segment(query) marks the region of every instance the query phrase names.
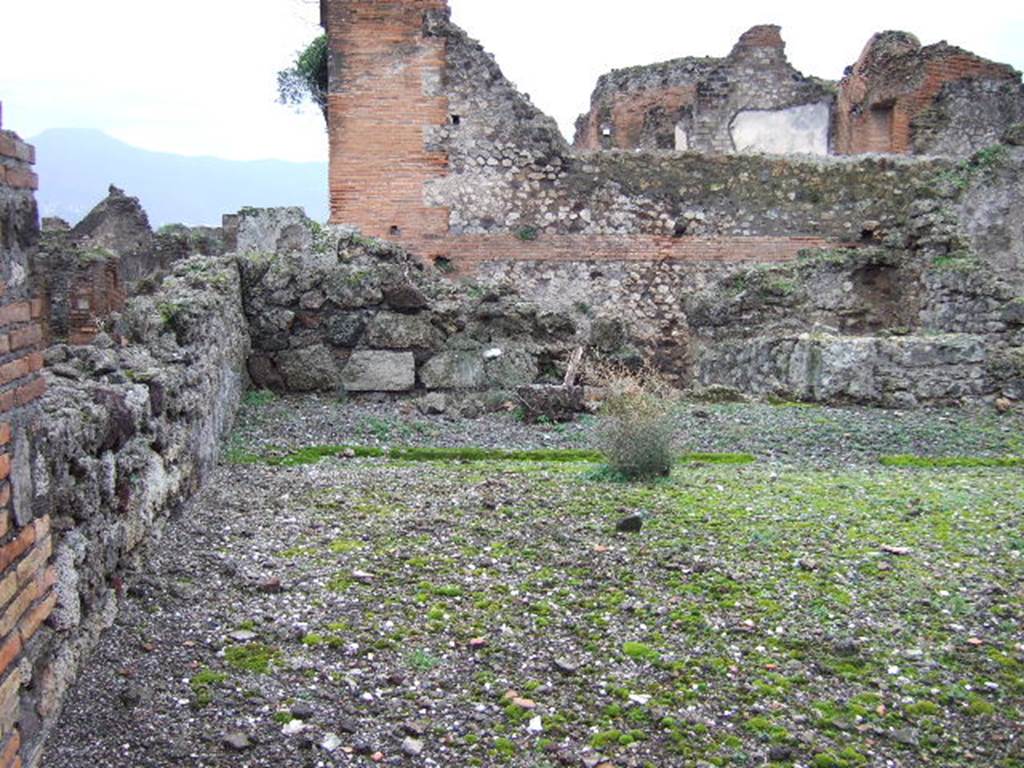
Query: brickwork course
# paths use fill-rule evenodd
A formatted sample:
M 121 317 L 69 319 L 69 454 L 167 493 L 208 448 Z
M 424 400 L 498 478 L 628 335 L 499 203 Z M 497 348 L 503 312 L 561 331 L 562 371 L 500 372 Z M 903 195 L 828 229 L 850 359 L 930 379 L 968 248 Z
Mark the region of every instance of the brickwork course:
M 42 302 L 28 292 L 26 280 L 27 253 L 39 237 L 33 192 L 39 185 L 33 169 L 35 149 L 0 124 L 0 272 L 4 276 L 0 292 L 0 489 L 0 768 L 15 768 L 27 763 L 33 740 L 24 736 L 22 725 L 24 711 L 23 686 L 27 685 L 25 660 L 30 659 L 39 642 L 40 630 L 55 606 L 55 571 L 51 561 L 53 546 L 49 514 L 35 515 L 31 483 L 32 437 L 38 415 L 37 402 L 47 388 L 40 372 L 43 366 Z

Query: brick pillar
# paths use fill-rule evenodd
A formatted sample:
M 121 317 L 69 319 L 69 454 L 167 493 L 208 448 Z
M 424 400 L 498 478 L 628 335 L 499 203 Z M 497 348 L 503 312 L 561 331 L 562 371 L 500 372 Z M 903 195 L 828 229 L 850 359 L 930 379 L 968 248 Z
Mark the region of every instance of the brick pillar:
M 55 605 L 55 572 L 50 562 L 52 550 L 49 515 L 36 516 L 33 507 L 31 436 L 38 409 L 34 402 L 44 393 L 41 317 L 43 302 L 28 295 L 27 278 L 28 253 L 35 247 L 39 233 L 38 215 L 33 192 L 39 184 L 33 169 L 35 150 L 12 132 L 3 130 L 0 122 L 0 768 L 9 768 L 32 764 L 33 734 L 25 734 L 21 726 L 23 673 L 21 662 Z
M 444 236 L 448 229 L 448 210 L 426 206 L 423 189 L 428 181 L 447 174 L 447 155 L 426 149 L 427 131 L 448 122 L 447 99 L 441 93 L 446 50 L 445 39 L 425 32 L 426 14 L 447 11 L 447 0 L 323 0 L 321 17 L 329 38 L 331 80 L 329 99 L 330 176 L 331 222 L 358 226 L 365 235 L 394 240 L 423 253 L 425 243 Z

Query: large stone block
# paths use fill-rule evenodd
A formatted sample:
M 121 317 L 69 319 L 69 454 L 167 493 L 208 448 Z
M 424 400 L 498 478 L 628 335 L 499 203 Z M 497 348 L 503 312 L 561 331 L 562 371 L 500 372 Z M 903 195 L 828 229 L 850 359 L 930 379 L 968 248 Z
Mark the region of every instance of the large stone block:
M 277 356 L 277 368 L 290 391 L 313 391 L 334 389 L 342 383 L 344 378 L 337 360 L 332 352 L 325 345 L 316 345 L 306 348 L 282 351 Z
M 485 366 L 485 382 L 490 387 L 502 389 L 515 387 L 532 383 L 539 375 L 538 365 L 535 357 L 527 351 L 520 349 L 495 348 L 484 352 Z
M 427 316 L 419 315 L 409 315 L 386 312 L 380 312 L 373 317 L 367 329 L 367 341 L 370 346 L 383 349 L 436 349 L 443 341 L 441 334 L 432 324 Z
M 446 351 L 435 356 L 424 364 L 420 372 L 420 379 L 427 389 L 471 389 L 483 386 L 485 380 L 484 361 L 480 351 Z
M 301 207 L 288 208 L 244 209 L 238 214 L 237 251 L 241 254 L 257 253 L 270 254 L 285 254 L 310 250 L 313 241 L 310 223 Z
M 415 385 L 415 361 L 412 353 L 404 352 L 372 351 L 359 351 L 353 353 L 341 374 L 342 384 L 348 392 L 399 392 L 411 390 Z

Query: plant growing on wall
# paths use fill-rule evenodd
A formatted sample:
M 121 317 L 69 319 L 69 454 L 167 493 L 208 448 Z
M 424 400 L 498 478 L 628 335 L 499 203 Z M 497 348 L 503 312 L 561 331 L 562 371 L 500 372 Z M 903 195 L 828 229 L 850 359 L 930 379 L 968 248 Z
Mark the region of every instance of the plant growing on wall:
M 327 121 L 327 99 L 329 79 L 328 72 L 328 48 L 326 35 L 320 35 L 303 50 L 297 53 L 294 62 L 289 68 L 279 71 L 277 75 L 277 84 L 280 103 L 297 107 L 310 100 L 318 106 Z

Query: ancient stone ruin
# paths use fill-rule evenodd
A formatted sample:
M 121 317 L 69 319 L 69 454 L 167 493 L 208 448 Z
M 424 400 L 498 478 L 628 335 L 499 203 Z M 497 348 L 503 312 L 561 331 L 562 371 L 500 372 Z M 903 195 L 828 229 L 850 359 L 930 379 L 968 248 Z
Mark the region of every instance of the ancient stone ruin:
M 944 44 L 923 48 L 907 34 L 877 35 L 839 86 L 802 76 L 787 63 L 777 27 L 755 27 L 725 59 L 686 59 L 605 75 L 570 147 L 555 126 L 506 80 L 491 56 L 450 22 L 445 0 L 326 0 L 322 5 L 331 51 L 331 225 L 320 226 L 297 209 L 239 211 L 217 229 L 170 227 L 154 233 L 137 201 L 117 189 L 73 229 L 52 220 L 41 233 L 34 198 L 33 150 L 10 131 L 0 131 L 0 447 L 0 603 L 0 767 L 40 764 L 39 748 L 67 687 L 117 610 L 125 567 L 209 473 L 246 387 L 417 398 L 428 408 L 470 416 L 506 402 L 523 386 L 561 382 L 575 349 L 628 365 L 652 363 L 682 388 L 807 401 L 903 407 L 1019 400 L 1024 397 L 1024 145 L 1020 74 Z
M 671 150 L 726 153 L 760 151 L 778 154 L 828 154 L 835 85 L 803 76 L 788 63 L 779 26 L 758 26 L 745 33 L 725 59 L 693 57 L 612 72 L 602 77 L 593 93 L 591 111 L 578 119 L 574 146 L 580 149 L 618 149 Z
M 779 27 L 761 25 L 746 32 L 726 59 L 692 57 L 611 72 L 600 79 L 592 97 L 591 111 L 578 119 L 574 146 L 579 149 L 691 150 L 700 152 L 828 155 L 852 155 L 873 152 L 964 158 L 998 141 L 1005 130 L 1022 119 L 1024 108 L 1020 73 L 943 42 L 923 47 L 912 34 L 885 31 L 872 37 L 858 60 L 838 83 L 804 76 L 788 63 Z

